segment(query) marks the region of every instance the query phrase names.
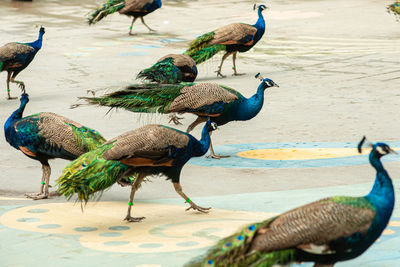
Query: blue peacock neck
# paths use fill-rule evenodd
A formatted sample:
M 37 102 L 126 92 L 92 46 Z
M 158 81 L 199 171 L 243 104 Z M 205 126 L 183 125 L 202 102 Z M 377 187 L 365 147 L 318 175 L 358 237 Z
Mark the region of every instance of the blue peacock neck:
M 32 47 L 37 51 L 39 51 L 41 49 L 42 45 L 42 43 L 44 32 L 40 31 L 39 34 L 38 39 L 36 41 L 29 43 L 25 43 L 28 45 Z
M 194 147 L 193 152 L 193 156 L 199 157 L 197 156 L 203 156 L 208 151 L 210 144 L 211 140 L 210 135 L 208 128 L 210 124 L 208 121 L 203 128 L 202 130 L 202 134 L 201 138 L 198 142 Z
M 263 35 L 265 31 L 265 21 L 262 14 L 262 10 L 260 7 L 258 10 L 258 18 L 257 22 L 253 26 L 257 28 L 257 31 L 254 38 L 254 44 L 258 42 L 261 38 Z
M 21 102 L 20 107 L 12 113 L 5 123 L 4 128 L 6 139 L 8 141 L 12 134 L 13 129 L 14 130 L 13 126 L 15 122 L 21 119 L 25 108 L 29 100 L 27 99 L 22 99 Z
M 257 92 L 251 97 L 247 99 L 243 99 L 243 101 L 241 101 L 237 110 L 237 119 L 235 120 L 247 120 L 251 119 L 257 115 L 260 111 L 263 106 L 264 100 L 264 92 L 266 88 L 265 84 L 261 83 L 257 89 Z
M 385 225 L 389 220 L 393 210 L 394 204 L 394 190 L 391 178 L 386 171 L 383 166 L 380 159 L 381 155 L 379 155 L 374 149 L 369 156 L 369 160 L 371 164 L 377 171 L 376 178 L 372 189 L 366 197 L 376 208 L 377 212 L 381 214 L 381 219 Z

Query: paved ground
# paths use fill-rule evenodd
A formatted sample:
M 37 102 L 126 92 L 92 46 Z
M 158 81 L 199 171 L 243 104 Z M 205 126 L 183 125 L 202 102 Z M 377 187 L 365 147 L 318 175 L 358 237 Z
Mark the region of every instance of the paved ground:
M 331 195 L 364 195 L 371 189 L 375 171 L 368 165 L 366 156 L 355 153 L 354 146 L 364 133 L 372 141 L 386 141 L 394 147 L 400 148 L 398 114 L 400 106 L 399 80 L 400 25 L 384 8 L 391 1 L 359 0 L 289 1 L 267 2 L 270 8 L 265 14 L 267 29 L 265 36 L 253 50 L 241 55 L 238 60 L 238 72 L 247 72 L 246 76 L 217 79 L 214 73 L 220 58 L 200 66 L 198 81 L 212 81 L 230 86 L 249 96 L 255 92 L 259 82 L 253 78 L 258 71 L 281 85 L 266 92 L 265 106 L 259 115 L 250 122 L 225 124 L 213 137 L 217 152 L 227 152 L 233 157 L 217 161 L 200 158 L 194 160 L 184 168 L 181 181 L 185 192 L 199 205 L 214 207 L 209 215 L 183 211 L 186 205 L 177 196 L 169 182 L 162 179 L 153 179 L 136 194 L 135 213 L 146 216 L 146 220 L 138 225 L 123 222 L 129 190 L 115 186 L 103 194 L 101 201 L 89 205 L 81 212 L 80 205 L 57 198 L 44 201 L 31 201 L 24 198 L 23 193 L 38 191 L 41 173 L 40 165 L 12 148 L 0 136 L 0 240 L 0 266 L 72 265 L 101 266 L 112 263 L 122 266 L 177 266 L 202 253 L 217 239 L 228 234 L 247 222 L 259 220 L 308 202 Z M 34 25 L 44 25 L 46 29 L 43 48 L 29 67 L 18 76 L 25 82 L 31 99 L 24 114 L 46 111 L 56 112 L 99 130 L 107 139 L 150 122 L 167 123 L 162 116 L 147 117 L 120 111 L 105 115 L 107 109 L 87 107 L 72 110 L 68 107 L 89 89 L 113 88 L 133 82 L 138 71 L 152 64 L 166 53 L 181 53 L 189 41 L 202 33 L 232 22 L 256 22 L 256 13 L 252 11 L 252 1 L 165 1 L 162 9 L 146 17 L 146 22 L 159 31 L 151 35 L 139 22 L 136 26 L 137 35 L 128 37 L 130 19 L 115 14 L 92 28 L 84 24 L 84 17 L 96 4 L 88 0 L 53 1 L 37 0 L 33 3 L 18 3 L 0 0 L 1 45 L 9 41 L 30 41 L 36 39 L 38 30 Z M 341 266 L 397 266 L 400 261 L 400 211 L 396 208 L 390 225 L 380 240 L 367 253 L 355 260 L 336 265 Z M 0 77 L 0 115 L 3 122 L 18 105 L 19 101 L 6 101 L 5 72 Z M 399 192 L 400 156 L 388 158 L 385 164 Z M 55 160 L 52 164 L 52 183 L 57 178 L 67 161 Z M 227 60 L 223 70 L 225 74 L 231 74 L 231 61 Z M 194 117 L 186 116 L 183 130 Z M 14 86 L 11 93 L 18 96 L 19 92 Z M 198 136 L 200 128 L 193 132 Z

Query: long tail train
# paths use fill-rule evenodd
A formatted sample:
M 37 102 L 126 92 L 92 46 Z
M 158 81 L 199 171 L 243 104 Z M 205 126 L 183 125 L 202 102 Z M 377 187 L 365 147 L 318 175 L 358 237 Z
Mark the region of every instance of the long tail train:
M 93 24 L 99 21 L 108 15 L 109 15 L 118 11 L 124 7 L 125 7 L 125 1 L 123 0 L 108 0 L 102 7 L 96 10 L 89 15 L 88 20 L 89 25 Z

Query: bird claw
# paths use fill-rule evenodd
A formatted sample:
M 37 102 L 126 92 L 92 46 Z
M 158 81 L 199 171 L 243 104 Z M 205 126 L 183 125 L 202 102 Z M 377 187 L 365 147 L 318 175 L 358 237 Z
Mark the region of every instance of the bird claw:
M 169 123 L 173 122 L 176 125 L 184 125 L 178 120 L 182 120 L 184 118 L 182 117 L 178 117 L 177 115 L 173 114 L 169 116 Z
M 9 100 L 13 100 L 17 99 L 17 97 L 13 97 L 9 96 L 5 99 Z
M 48 194 L 42 193 L 27 193 L 24 195 L 28 198 L 30 198 L 34 200 L 46 199 L 48 198 Z
M 217 77 L 226 78 L 226 76 L 222 74 L 220 70 L 216 70 L 218 71 L 214 71 L 217 73 Z
M 236 72 L 231 75 L 233 76 L 241 76 L 247 74 L 245 73 L 238 73 Z
M 95 91 L 93 90 L 89 90 L 91 89 L 87 90 L 87 94 L 91 93 L 94 97 L 95 95 Z
M 144 219 L 146 218 L 144 217 L 132 217 L 129 215 L 128 215 L 124 218 L 124 222 L 126 219 L 126 221 L 131 222 L 140 222 Z
M 231 156 L 229 155 L 223 155 L 215 154 L 211 154 L 207 156 L 205 157 L 207 158 L 211 158 L 216 159 L 227 158 Z
M 26 93 L 25 90 L 25 84 L 23 82 L 19 82 L 19 84 L 18 85 L 21 90 L 24 94 Z
M 203 213 L 208 213 L 211 208 L 211 207 L 206 208 L 199 206 L 198 207 L 195 203 L 191 202 L 190 204 L 191 206 L 185 210 L 188 211 L 191 209 L 196 210 Z

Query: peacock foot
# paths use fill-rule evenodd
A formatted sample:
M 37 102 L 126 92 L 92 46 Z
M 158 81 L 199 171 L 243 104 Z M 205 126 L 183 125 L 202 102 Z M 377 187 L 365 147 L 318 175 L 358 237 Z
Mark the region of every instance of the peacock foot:
M 17 97 L 13 97 L 9 96 L 5 99 L 9 100 L 13 100 L 17 99 Z
M 207 158 L 211 158 L 216 159 L 227 158 L 231 156 L 229 155 L 223 155 L 215 154 L 211 154 L 207 156 L 205 157 Z
M 34 200 L 46 199 L 48 198 L 48 194 L 42 193 L 27 193 L 24 195 L 28 198 L 30 198 Z
M 245 73 L 239 73 L 235 72 L 231 75 L 234 76 L 241 76 L 247 74 Z
M 217 73 L 217 77 L 226 78 L 226 76 L 222 74 L 220 70 L 216 70 L 218 71 L 214 71 Z
M 179 121 L 183 119 L 183 117 L 179 117 L 175 114 L 171 114 L 169 117 L 169 123 L 173 122 L 176 125 L 181 125 L 183 124 Z
M 196 205 L 194 202 L 190 202 L 190 203 L 191 206 L 185 210 L 188 211 L 191 209 L 196 210 L 203 213 L 208 213 L 211 208 L 211 207 L 206 208 Z
M 144 219 L 146 218 L 144 217 L 132 217 L 129 215 L 128 215 L 123 219 L 129 222 L 140 222 Z

